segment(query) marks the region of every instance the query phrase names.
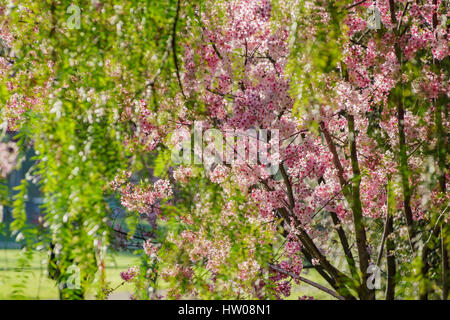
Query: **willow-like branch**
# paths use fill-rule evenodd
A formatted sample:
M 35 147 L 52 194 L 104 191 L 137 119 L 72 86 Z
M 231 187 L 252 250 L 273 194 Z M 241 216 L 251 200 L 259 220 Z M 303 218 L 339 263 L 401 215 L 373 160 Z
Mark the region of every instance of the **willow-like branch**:
M 181 0 L 178 0 L 177 3 L 176 12 L 174 22 L 172 28 L 172 50 L 175 67 L 176 74 L 179 86 L 182 94 L 185 99 L 186 99 L 186 95 L 185 95 L 180 75 L 178 59 L 176 49 L 176 36 L 177 24 L 179 17 L 180 8 L 180 4 Z

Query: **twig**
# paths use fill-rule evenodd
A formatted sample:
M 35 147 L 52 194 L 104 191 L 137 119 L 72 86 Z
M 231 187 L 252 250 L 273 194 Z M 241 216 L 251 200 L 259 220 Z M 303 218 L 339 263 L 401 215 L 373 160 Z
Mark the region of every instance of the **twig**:
M 280 171 L 283 177 L 288 193 L 289 203 L 292 210 L 294 210 L 295 206 L 295 201 L 292 186 L 289 180 L 289 178 L 282 162 L 280 166 Z
M 399 21 L 397 28 L 397 30 L 400 30 L 402 23 L 403 18 L 410 4 L 410 2 L 408 1 L 405 6 Z
M 367 46 L 362 44 L 358 41 L 350 38 L 349 40 L 351 40 L 349 41 L 360 46 L 364 48 L 365 49 L 369 48 Z
M 186 95 L 185 95 L 180 75 L 179 68 L 178 60 L 176 50 L 176 29 L 179 16 L 180 6 L 180 1 L 182 0 L 178 0 L 177 3 L 176 13 L 173 25 L 172 34 L 172 49 L 174 62 L 176 70 L 176 74 L 179 86 L 184 99 L 187 99 Z
M 381 260 L 385 242 L 387 235 L 388 231 L 389 213 L 390 212 L 387 212 L 386 217 L 384 229 L 380 246 L 376 262 L 376 266 L 378 266 L 379 268 Z
M 315 282 L 293 273 L 285 270 L 274 265 L 270 264 L 269 263 L 269 267 L 274 270 L 279 272 L 290 276 L 295 279 L 302 281 L 318 289 L 327 293 L 336 298 L 340 300 L 345 300 L 345 298 L 339 295 L 335 292 L 332 290 L 326 287 Z
M 419 148 L 423 143 L 423 141 L 421 141 L 412 152 L 408 155 L 407 154 L 407 158 L 411 157 Z
M 432 230 L 429 237 L 425 243 L 424 242 L 424 246 L 428 246 L 427 245 L 430 241 L 434 233 L 435 235 L 438 230 L 439 230 L 440 226 L 439 227 L 439 222 L 441 218 L 445 213 L 448 207 L 448 204 L 447 206 L 442 213 L 441 213 L 436 221 L 435 225 Z
M 345 8 L 344 7 L 344 11 L 352 9 L 352 8 L 357 6 L 366 2 L 368 0 L 363 0 L 361 1 L 360 1 L 349 6 Z
M 334 194 L 326 203 L 311 216 L 311 220 L 313 218 L 322 210 L 333 200 L 342 192 L 342 188 L 341 191 Z M 345 185 L 348 184 L 349 181 L 347 181 L 346 180 Z

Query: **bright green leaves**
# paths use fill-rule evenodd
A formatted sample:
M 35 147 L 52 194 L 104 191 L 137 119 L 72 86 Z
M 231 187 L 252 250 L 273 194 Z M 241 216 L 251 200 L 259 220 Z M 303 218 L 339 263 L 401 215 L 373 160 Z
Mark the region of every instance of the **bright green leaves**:
M 310 111 L 311 106 L 326 103 L 332 98 L 330 88 L 336 80 L 339 70 L 343 47 L 346 40 L 346 30 L 343 21 L 345 11 L 343 9 L 352 1 L 316 1 L 312 4 L 300 1 L 296 14 L 297 18 L 293 23 L 291 30 L 291 56 L 285 71 L 291 79 L 291 94 L 295 99 L 294 112 L 300 116 Z
M 134 98 L 142 98 L 147 80 L 165 63 L 161 58 L 166 47 L 174 12 L 170 1 L 80 1 L 74 4 L 70 1 L 18 1 L 17 5 L 3 21 L 8 22 L 15 38 L 14 49 L 17 53 L 12 69 L 15 77 L 1 79 L 1 103 L 5 103 L 14 94 L 37 99 L 31 109 L 30 116 L 24 115 L 19 129 L 24 141 L 21 148 L 27 148 L 32 140 L 38 162 L 35 174 L 39 176 L 45 203 L 42 207 L 56 252 L 53 264 L 56 269 L 55 278 L 61 286 L 62 298 L 80 298 L 88 285 L 93 281 L 98 269 L 96 243 L 108 244 L 109 228 L 106 224 L 108 212 L 108 206 L 105 200 L 104 188 L 114 177 L 116 173 L 128 167 L 129 153 L 124 146 L 130 131 L 128 122 L 121 121 L 121 115 L 125 107 L 133 108 Z M 26 186 L 24 181 L 15 197 L 13 229 L 22 231 L 26 227 L 25 202 Z M 71 276 L 71 267 L 79 268 L 81 292 L 64 286 Z M 6 90 L 6 81 L 11 81 L 17 85 L 14 90 Z M 161 78 L 167 78 L 168 70 L 163 67 Z M 75 15 L 78 11 L 79 15 L 79 26 Z M 76 9 L 67 11 L 70 6 Z
M 168 298 L 188 297 L 194 294 L 204 299 L 230 299 L 239 297 L 240 288 L 252 288 L 255 280 L 265 278 L 268 274 L 264 272 L 267 263 L 273 259 L 273 250 L 270 244 L 274 242 L 274 232 L 269 223 L 261 223 L 257 208 L 248 202 L 248 199 L 230 184 L 225 192 L 223 187 L 208 181 L 208 179 L 200 174 L 190 179 L 189 183 L 178 186 L 175 192 L 178 200 L 174 205 L 164 207 L 163 211 L 164 221 L 160 221 L 160 241 L 162 245 L 158 252 L 159 266 L 162 277 L 160 283 L 168 288 Z M 242 292 L 240 298 L 252 298 L 254 294 L 249 291 Z M 250 269 L 257 266 L 257 270 Z
M 12 213 L 13 221 L 11 224 L 11 230 L 18 232 L 22 231 L 26 226 L 27 222 L 26 209 L 25 209 L 27 198 L 28 183 L 26 180 L 22 180 L 20 184 L 14 189 L 17 193 L 14 196 L 14 200 Z M 21 235 L 19 238 L 23 238 Z

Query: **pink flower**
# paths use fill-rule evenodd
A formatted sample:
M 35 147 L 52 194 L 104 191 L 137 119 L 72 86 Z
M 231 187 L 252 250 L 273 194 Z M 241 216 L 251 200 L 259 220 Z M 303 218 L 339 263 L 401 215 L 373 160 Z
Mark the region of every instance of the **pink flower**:
M 174 173 L 173 175 L 174 179 L 182 183 L 186 183 L 188 180 L 188 178 L 192 176 L 192 169 L 189 167 L 180 166 Z
M 152 257 L 156 257 L 157 251 L 158 253 L 159 248 L 150 241 L 152 240 L 147 240 L 143 245 L 144 250 L 148 256 Z
M 127 282 L 131 280 L 137 275 L 139 271 L 138 267 L 134 266 L 132 267 L 131 267 L 127 270 L 120 273 L 121 278 L 125 281 L 127 281 Z

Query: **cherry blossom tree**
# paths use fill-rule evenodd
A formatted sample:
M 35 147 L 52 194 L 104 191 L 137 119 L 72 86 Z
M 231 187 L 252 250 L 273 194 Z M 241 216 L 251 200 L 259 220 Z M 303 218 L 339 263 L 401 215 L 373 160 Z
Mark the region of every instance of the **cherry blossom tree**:
M 5 91 L 9 93 L 2 111 L 9 127 L 25 132 L 23 140 L 37 147 L 44 188 L 50 201 L 47 218 L 54 225 L 66 224 L 64 211 L 77 219 L 57 230 L 70 233 L 79 224 L 87 225 L 82 240 L 105 244 L 108 226 L 104 221 L 109 210 L 102 198 L 116 193 L 122 206 L 151 225 L 152 233 L 142 241 L 143 263 L 121 273 L 123 281 L 136 282 L 135 298 L 240 298 L 275 299 L 290 297 L 294 285 L 304 282 L 338 299 L 447 299 L 449 282 L 448 252 L 449 246 L 447 174 L 448 146 L 448 63 L 447 3 L 437 0 L 415 1 L 400 0 L 354 1 L 249 0 L 181 2 L 172 0 L 165 22 L 152 29 L 143 20 L 159 20 L 142 5 L 91 4 L 86 13 L 90 39 L 98 41 L 79 50 L 82 34 L 59 28 L 56 5 L 45 6 L 54 22 L 42 28 L 40 19 L 26 31 L 39 33 L 38 41 L 19 40 L 15 34 L 25 33 L 18 25 L 24 15 L 36 21 L 35 9 L 26 5 L 7 21 L 14 30 L 2 26 L 2 74 Z M 303 276 L 305 262 L 311 265 L 324 281 L 317 283 Z M 96 264 L 87 256 L 85 282 L 89 282 Z M 186 162 L 181 164 L 172 156 L 183 143 Z M 147 44 L 142 44 L 132 25 L 138 21 L 137 30 L 147 30 Z M 99 39 L 96 30 L 112 32 L 111 25 L 115 27 L 113 39 Z M 86 179 L 97 182 L 88 196 L 83 189 Z M 163 297 L 157 290 L 161 281 L 169 288 Z M 87 217 L 77 214 L 93 206 L 97 209 Z M 63 177 L 55 177 L 64 163 L 68 165 Z M 102 226 L 89 235 L 91 222 Z M 71 251 L 81 244 L 67 241 Z M 62 235 L 50 227 L 53 239 Z M 96 151 L 87 153 L 85 141 Z M 220 155 L 210 159 L 210 148 Z M 231 151 L 232 159 L 225 159 L 226 150 Z M 71 192 L 61 193 L 58 188 L 70 188 Z M 59 49 L 62 43 L 73 50 Z M 80 205 L 73 198 L 86 199 Z M 88 76 L 95 69 L 95 80 Z M 43 118 L 47 125 L 39 130 Z M 101 12 L 97 21 L 92 14 Z M 102 292 L 112 292 L 105 285 Z

